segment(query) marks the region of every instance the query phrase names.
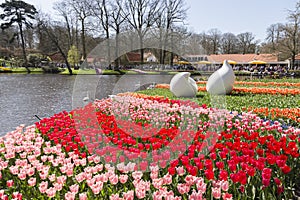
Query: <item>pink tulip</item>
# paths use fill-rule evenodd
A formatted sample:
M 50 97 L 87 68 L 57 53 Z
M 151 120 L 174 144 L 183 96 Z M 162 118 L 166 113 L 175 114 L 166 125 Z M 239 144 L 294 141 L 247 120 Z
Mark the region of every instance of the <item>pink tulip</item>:
M 143 188 L 136 188 L 135 190 L 137 198 L 140 199 L 142 199 L 146 197 L 146 190 Z
M 67 177 L 63 175 L 61 176 L 56 177 L 56 179 L 57 183 L 64 184 L 66 182 L 67 178 Z
M 95 156 L 93 160 L 97 165 L 101 160 L 99 156 Z
M 113 194 L 108 198 L 111 200 L 119 200 L 119 195 L 117 194 Z
M 197 180 L 196 177 L 195 177 L 191 175 L 187 175 L 185 178 L 185 181 L 189 186 L 194 185 L 196 180 Z
M 87 199 L 87 194 L 85 193 L 80 193 L 79 196 L 79 200 L 87 200 L 88 198 Z
M 60 169 L 61 173 L 65 174 L 67 170 L 67 166 L 65 165 L 61 166 Z
M 206 191 L 206 184 L 204 183 L 204 179 L 202 178 L 198 178 L 196 182 L 196 186 L 198 191 L 202 193 L 200 194 L 204 194 Z
M 159 167 L 156 165 L 152 166 L 149 167 L 151 172 L 154 173 L 158 173 L 159 171 Z
M 68 200 L 75 200 L 76 196 L 74 195 L 77 195 L 71 192 L 67 192 L 65 195 L 65 199 Z
M 17 175 L 19 172 L 19 166 L 11 166 L 10 168 L 9 166 L 10 173 L 14 174 L 12 175 Z
M 109 178 L 109 174 L 107 173 L 103 174 L 100 174 L 100 180 L 105 183 L 108 182 Z
M 41 160 L 42 162 L 46 162 L 48 157 L 47 155 L 43 155 L 42 157 L 41 155 Z
M 79 159 L 75 159 L 74 161 L 73 159 L 75 166 L 79 166 L 81 164 L 81 160 Z
M 55 182 L 54 184 L 53 182 L 53 185 L 56 191 L 61 191 L 63 188 L 63 184 Z
M 80 173 L 76 175 L 75 176 L 75 180 L 76 178 L 77 182 L 81 183 L 85 178 L 84 172 L 82 172 Z
M 123 192 L 123 197 L 127 200 L 133 200 L 134 198 L 134 191 L 132 190 L 130 190 L 126 192 Z
M 183 176 L 185 173 L 184 167 L 182 166 L 178 167 L 176 167 L 177 174 L 180 176 Z
M 31 177 L 33 178 L 28 179 L 28 185 L 31 186 L 31 187 L 36 185 L 36 178 L 35 178 Z
M 14 199 L 18 200 L 22 200 L 22 194 L 18 192 L 13 192 L 12 197 Z
M 88 160 L 84 159 L 81 159 L 80 162 L 81 166 L 84 166 L 82 167 L 86 166 L 87 162 L 86 161 Z
M 118 182 L 118 175 L 114 175 L 116 174 L 109 176 L 109 180 L 112 185 L 116 185 Z
M 4 193 L 5 192 L 2 188 L 0 191 L 0 199 L 3 199 Z
M 54 182 L 56 179 L 56 175 L 54 174 L 52 174 L 48 176 L 48 179 L 52 182 Z
M 28 168 L 26 172 L 28 176 L 33 176 L 35 172 L 35 168 L 31 167 L 29 168 Z
M 43 180 L 45 180 L 48 176 L 48 172 L 46 173 L 45 171 L 41 171 L 39 174 L 40 178 Z
M 152 196 L 153 200 L 163 200 L 164 195 L 159 192 L 160 191 L 155 191 Z
M 125 184 L 126 183 L 128 179 L 128 175 L 124 174 L 126 175 L 121 175 L 120 174 L 119 179 L 122 184 Z
M 221 189 L 226 192 L 228 191 L 229 187 L 229 182 L 227 181 L 222 181 L 221 185 Z
M 219 188 L 212 187 L 212 194 L 214 198 L 219 199 L 221 198 L 221 189 Z
M 100 194 L 98 193 L 102 190 L 103 186 L 103 182 L 99 182 L 95 183 L 95 184 L 91 186 L 92 192 L 95 194 Z
M 68 168 L 66 172 L 67 177 L 72 177 L 73 175 L 73 168 Z
M 46 192 L 47 196 L 50 198 L 54 197 L 56 193 L 56 189 L 53 187 L 51 187 L 47 189 Z
M 140 171 L 136 171 L 132 173 L 133 178 L 136 180 L 140 180 L 142 178 L 143 174 L 144 173 Z
M 190 188 L 191 187 L 187 184 L 185 184 L 179 183 L 177 186 L 177 188 L 180 194 L 184 194 L 189 192 Z
M 7 187 L 9 188 L 13 186 L 14 185 L 14 181 L 12 180 L 8 180 L 6 183 Z
M 162 178 L 156 178 L 158 179 L 153 179 L 152 181 L 152 185 L 157 189 L 161 188 L 164 182 L 164 179 Z
M 47 189 L 48 185 L 48 182 L 46 181 L 44 181 L 40 183 L 39 186 L 39 190 L 41 193 L 45 193 Z
M 223 193 L 222 198 L 224 200 L 232 200 L 233 199 L 232 194 L 227 193 Z
M 28 153 L 24 152 L 19 154 L 22 159 L 25 159 L 27 155 L 27 154 Z
M 69 187 L 71 192 L 77 194 L 79 190 L 79 185 L 77 184 L 73 184 L 75 185 L 72 185 Z
M 201 192 L 196 192 L 194 189 L 192 193 L 189 197 L 189 200 L 202 200 L 203 199 L 202 194 Z
M 172 175 L 170 175 L 169 173 L 167 174 L 163 177 L 164 183 L 162 184 L 167 185 L 173 184 L 172 183 L 172 177 L 173 179 Z
M 102 164 L 98 164 L 94 167 L 97 168 L 97 171 L 100 172 L 103 170 L 103 165 Z
M 158 177 L 158 172 L 151 172 L 150 174 L 150 178 L 153 179 L 159 178 Z

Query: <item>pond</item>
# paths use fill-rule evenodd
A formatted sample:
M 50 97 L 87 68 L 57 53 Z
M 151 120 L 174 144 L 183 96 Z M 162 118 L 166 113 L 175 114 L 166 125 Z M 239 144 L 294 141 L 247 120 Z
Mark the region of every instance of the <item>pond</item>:
M 116 94 L 120 92 L 135 91 L 141 88 L 145 88 L 153 83 L 169 83 L 172 77 L 171 75 L 126 75 L 121 76 L 111 75 L 79 75 L 75 76 L 44 74 L 0 74 L 0 117 L 1 121 L 0 126 L 0 136 L 12 131 L 21 124 L 31 125 L 38 121 L 37 115 L 40 118 L 49 117 L 64 110 L 69 111 L 74 108 L 84 106 L 88 101 L 92 101 L 94 99 L 99 99 L 107 97 L 112 94 Z

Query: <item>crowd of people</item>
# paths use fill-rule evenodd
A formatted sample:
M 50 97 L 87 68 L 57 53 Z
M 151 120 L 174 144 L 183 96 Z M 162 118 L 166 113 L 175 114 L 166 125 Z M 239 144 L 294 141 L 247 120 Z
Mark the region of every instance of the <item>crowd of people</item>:
M 256 65 L 238 66 L 238 65 L 233 67 L 233 70 L 238 71 L 247 71 L 252 73 L 252 75 L 263 76 L 292 76 L 295 74 L 290 72 L 289 73 L 288 67 L 283 65 L 274 65 L 276 66 L 268 65 Z

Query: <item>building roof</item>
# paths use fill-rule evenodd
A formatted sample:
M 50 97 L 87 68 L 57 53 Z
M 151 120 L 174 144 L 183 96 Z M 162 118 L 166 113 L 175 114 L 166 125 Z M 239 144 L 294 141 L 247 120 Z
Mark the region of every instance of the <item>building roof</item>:
M 238 63 L 249 63 L 249 62 L 257 60 L 267 62 L 278 62 L 278 58 L 276 55 L 272 54 L 213 54 L 208 56 L 208 61 L 217 63 L 221 63 L 225 60 L 230 60 L 235 61 Z
M 129 62 L 140 62 L 140 58 L 141 56 L 140 55 L 142 54 L 133 52 L 129 52 L 127 53 L 126 54 L 127 58 Z
M 51 60 L 51 61 L 56 62 L 64 62 L 64 59 L 62 55 L 60 54 L 62 53 L 56 52 L 51 55 L 49 55 L 49 56 Z

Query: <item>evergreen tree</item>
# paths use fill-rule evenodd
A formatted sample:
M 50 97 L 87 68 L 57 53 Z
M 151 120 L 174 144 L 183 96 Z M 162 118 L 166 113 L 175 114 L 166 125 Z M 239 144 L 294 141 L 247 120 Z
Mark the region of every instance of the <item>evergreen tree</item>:
M 35 19 L 35 14 L 37 14 L 37 12 L 36 8 L 32 5 L 20 0 L 9 0 L 11 1 L 6 0 L 4 3 L 0 4 L 0 6 L 3 10 L 4 12 L 0 15 L 0 19 L 4 21 L 1 25 L 1 30 L 7 29 L 11 27 L 15 24 L 17 24 L 19 29 L 20 36 L 22 45 L 22 49 L 24 62 L 24 65 L 29 73 L 31 72 L 30 71 L 27 65 L 27 58 L 25 48 L 24 31 L 23 29 L 24 25 L 28 28 L 33 28 L 31 20 Z

